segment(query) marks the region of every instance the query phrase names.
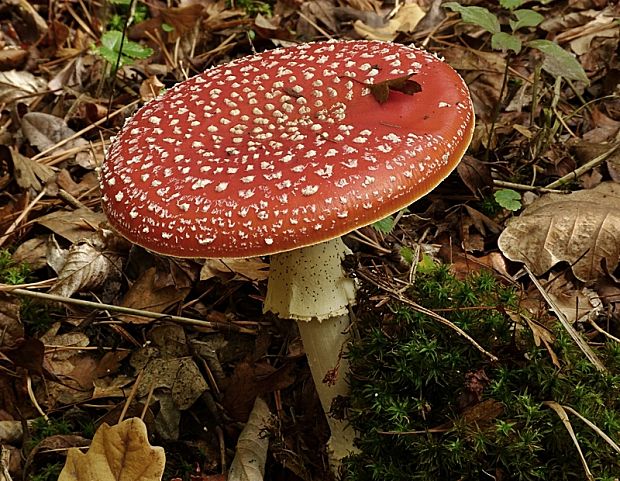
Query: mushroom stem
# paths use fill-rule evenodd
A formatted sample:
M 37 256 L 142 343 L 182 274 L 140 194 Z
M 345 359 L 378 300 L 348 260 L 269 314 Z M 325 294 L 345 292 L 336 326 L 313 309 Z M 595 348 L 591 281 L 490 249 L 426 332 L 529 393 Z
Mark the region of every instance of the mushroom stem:
M 348 392 L 347 378 L 348 363 L 344 356 L 349 338 L 349 307 L 355 300 L 355 282 L 346 276 L 341 264 L 345 255 L 350 252 L 340 237 L 323 243 L 278 254 L 272 255 L 267 293 L 264 308 L 265 312 L 270 311 L 282 318 L 296 319 L 314 382 L 331 430 L 331 436 L 328 447 L 333 469 L 337 469 L 342 458 L 354 450 L 353 445 L 354 433 L 345 420 L 337 420 L 330 415 L 333 400 L 337 396 L 346 396 Z
M 341 315 L 321 322 L 315 321 L 309 322 L 301 321 L 297 322 L 304 348 L 319 398 L 323 407 L 331 431 L 331 435 L 328 445 L 328 451 L 332 466 L 336 470 L 344 457 L 355 451 L 353 444 L 355 433 L 346 419 L 336 419 L 330 414 L 332 403 L 337 396 L 346 396 L 350 393 L 347 378 L 349 367 L 348 361 L 344 356 L 349 337 L 348 330 L 350 320 L 348 315 Z

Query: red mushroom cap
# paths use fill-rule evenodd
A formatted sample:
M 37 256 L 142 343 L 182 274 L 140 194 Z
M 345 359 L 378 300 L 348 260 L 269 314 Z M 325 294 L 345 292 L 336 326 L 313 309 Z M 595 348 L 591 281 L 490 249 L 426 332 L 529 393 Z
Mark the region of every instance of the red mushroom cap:
M 220 65 L 179 84 L 140 109 L 112 143 L 102 169 L 101 182 L 104 209 L 112 225 L 129 240 L 155 252 L 182 257 L 241 257 L 272 254 L 318 243 L 336 237 L 383 218 L 427 194 L 454 169 L 469 144 L 473 132 L 474 116 L 468 89 L 459 75 L 448 65 L 426 51 L 397 44 L 374 41 L 338 41 L 307 44 L 264 52 Z M 412 95 L 391 89 L 387 102 L 381 104 L 366 85 L 409 76 L 422 87 Z

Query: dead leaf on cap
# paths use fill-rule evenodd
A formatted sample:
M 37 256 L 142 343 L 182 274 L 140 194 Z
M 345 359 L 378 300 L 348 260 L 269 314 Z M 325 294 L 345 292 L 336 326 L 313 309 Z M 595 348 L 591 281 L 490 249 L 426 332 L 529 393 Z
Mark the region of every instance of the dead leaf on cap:
M 519 217 L 512 220 L 498 239 L 498 244 L 505 256 L 514 261 L 523 262 L 537 275 L 542 275 L 559 262 L 564 261 L 569 263 L 575 276 L 582 281 L 591 282 L 615 271 L 620 259 L 620 185 L 610 182 L 601 184 L 594 189 L 578 191 L 568 195 L 554 194 L 545 195 L 527 207 Z
M 165 462 L 165 453 L 163 448 L 150 446 L 146 426 L 139 418 L 131 418 L 111 427 L 105 423 L 100 426 L 95 435 L 88 451 L 85 455 L 76 448 L 71 448 L 68 453 L 66 463 L 57 481 L 114 481 L 121 480 L 144 481 L 158 481 L 162 479 Z

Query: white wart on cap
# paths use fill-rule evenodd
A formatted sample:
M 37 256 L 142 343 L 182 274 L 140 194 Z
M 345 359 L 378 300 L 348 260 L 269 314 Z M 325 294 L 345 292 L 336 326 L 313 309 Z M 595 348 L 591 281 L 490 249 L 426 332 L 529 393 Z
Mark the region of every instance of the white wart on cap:
M 307 44 L 264 52 L 215 67 L 178 85 L 141 108 L 112 143 L 103 166 L 101 181 L 104 209 L 112 225 L 129 240 L 156 252 L 182 257 L 241 257 L 272 254 L 326 241 L 385 217 L 428 193 L 455 168 L 472 138 L 474 115 L 467 87 L 454 69 L 424 50 L 396 44 L 371 41 L 344 41 Z M 407 76 L 419 83 L 422 90 L 411 95 L 391 90 L 388 101 L 380 105 L 366 85 Z

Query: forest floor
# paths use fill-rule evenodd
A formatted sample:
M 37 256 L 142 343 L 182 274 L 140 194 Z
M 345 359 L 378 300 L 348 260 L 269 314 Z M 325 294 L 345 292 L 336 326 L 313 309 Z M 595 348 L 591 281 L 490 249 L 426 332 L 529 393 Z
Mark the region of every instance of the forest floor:
M 412 266 L 426 257 L 449 265 L 459 280 L 484 269 L 516 288 L 535 319 L 559 316 L 587 342 L 600 342 L 600 336 L 617 343 L 620 330 L 620 118 L 619 7 L 605 0 L 513 1 L 470 1 L 487 12 L 426 0 L 391 3 L 378 0 L 171 0 L 78 0 L 74 1 L 4 0 L 0 3 L 0 406 L 1 479 L 55 480 L 71 447 L 87 447 L 99 425 L 141 416 L 149 429 L 151 443 L 166 449 L 165 480 L 225 480 L 238 438 L 259 395 L 266 400 L 277 421 L 266 460 L 268 480 L 324 480 L 330 475 L 325 447 L 329 433 L 295 326 L 262 313 L 269 259 L 257 258 L 233 263 L 169 258 L 132 245 L 112 232 L 103 213 L 97 172 L 111 139 L 136 110 L 163 90 L 212 66 L 268 49 L 327 39 L 372 39 L 420 45 L 445 59 L 468 83 L 477 116 L 472 144 L 457 170 L 431 194 L 385 222 L 357 230 L 345 239 L 355 253 L 349 266 L 361 283 L 358 317 L 395 299 L 393 278 L 408 279 Z M 556 203 L 532 221 L 541 201 Z M 142 312 L 118 312 L 116 305 Z

